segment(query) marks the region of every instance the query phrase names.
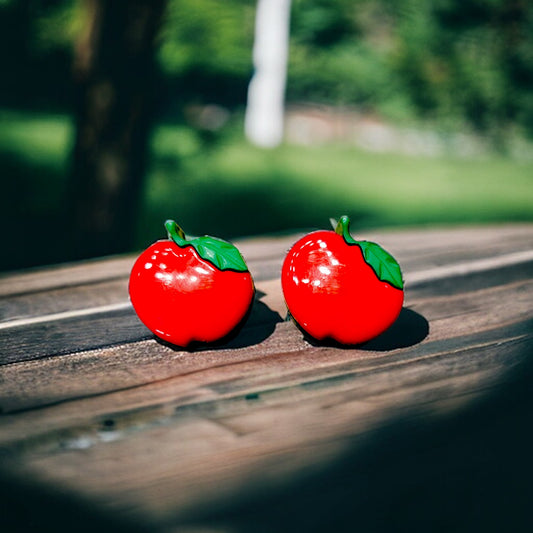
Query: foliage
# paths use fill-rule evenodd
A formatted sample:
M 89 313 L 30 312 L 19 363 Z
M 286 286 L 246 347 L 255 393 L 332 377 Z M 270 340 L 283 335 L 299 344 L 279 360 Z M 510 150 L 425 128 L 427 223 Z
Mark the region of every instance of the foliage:
M 159 61 L 165 80 L 166 96 L 166 113 L 174 111 L 176 103 L 181 107 L 190 103 L 206 103 L 213 102 L 231 107 L 243 105 L 246 100 L 247 85 L 252 71 L 252 54 L 254 19 L 254 2 L 235 0 L 224 2 L 217 0 L 168 0 L 166 15 L 161 34 L 159 53 Z
M 314 101 L 354 106 L 380 113 L 391 119 L 430 119 L 445 127 L 473 127 L 501 139 L 511 127 L 533 136 L 533 3 L 519 0 L 292 0 L 290 61 L 287 93 L 288 101 Z M 162 76 L 159 101 L 161 116 L 176 115 L 188 104 L 216 103 L 233 109 L 245 106 L 247 85 L 251 75 L 255 0 L 169 0 L 159 43 L 159 60 Z M 67 109 L 71 102 L 69 83 L 74 41 L 82 30 L 85 14 L 80 0 L 4 0 L 0 5 L 0 67 L 6 75 L 0 90 L 0 104 L 51 109 Z
M 240 2 L 221 2 L 217 0 L 169 0 L 164 26 L 161 35 L 160 60 L 163 70 L 167 75 L 174 76 L 188 71 L 205 69 L 222 73 L 234 73 L 245 76 L 249 76 L 251 65 L 251 53 L 254 13 L 253 4 L 244 5 Z
M 533 3 L 503 0 L 364 0 L 328 2 L 321 0 L 294 0 L 291 60 L 288 93 L 291 99 L 310 99 L 337 103 L 362 105 L 398 118 L 409 111 L 415 116 L 436 120 L 443 124 L 458 127 L 471 126 L 500 137 L 511 126 L 519 126 L 526 133 L 533 134 L 533 98 L 531 90 L 533 79 Z M 330 13 L 322 18 L 322 25 L 332 24 L 330 28 L 321 27 L 313 22 L 326 7 Z M 337 35 L 325 45 L 320 35 Z M 340 20 L 345 21 L 341 31 L 333 32 Z M 318 33 L 310 32 L 309 26 L 317 28 Z
M 531 83 L 533 79 L 533 4 L 525 2 L 502 0 L 466 0 L 461 2 L 452 0 L 406 0 L 392 3 L 399 43 L 395 53 L 395 68 L 405 82 L 406 89 L 420 112 L 440 118 L 448 116 L 463 118 L 477 129 L 499 135 L 511 124 L 519 125 L 529 133 L 533 132 Z
M 4 0 L 0 5 L 0 69 L 3 73 L 0 88 L 0 103 L 4 106 L 12 106 L 29 109 L 63 109 L 71 103 L 71 68 L 74 38 L 81 31 L 84 21 L 83 12 L 80 8 L 80 3 L 70 0 Z

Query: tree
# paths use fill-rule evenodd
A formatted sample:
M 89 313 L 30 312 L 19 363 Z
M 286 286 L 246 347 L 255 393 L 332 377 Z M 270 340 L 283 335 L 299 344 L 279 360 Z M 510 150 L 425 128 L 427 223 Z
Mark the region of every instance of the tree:
M 76 90 L 75 110 L 77 130 L 73 155 L 70 199 L 72 242 L 76 257 L 88 257 L 125 251 L 132 247 L 133 231 L 123 230 L 125 225 L 134 225 L 139 205 L 143 179 L 146 170 L 148 137 L 153 109 L 156 74 L 155 61 L 155 43 L 166 0 L 85 0 L 88 22 L 86 29 L 76 48 L 74 70 Z

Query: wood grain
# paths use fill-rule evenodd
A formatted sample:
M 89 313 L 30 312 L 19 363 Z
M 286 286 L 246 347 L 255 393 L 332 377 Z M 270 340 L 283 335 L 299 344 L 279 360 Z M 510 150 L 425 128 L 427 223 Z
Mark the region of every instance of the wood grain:
M 252 270 L 257 273 L 257 297 L 252 314 L 238 335 L 222 345 L 195 351 L 175 350 L 154 340 L 138 321 L 127 302 L 127 277 L 133 258 L 119 258 L 7 276 L 0 281 L 2 320 L 0 324 L 0 477 L 14 489 L 3 495 L 12 530 L 23 531 L 27 523 L 8 509 L 20 509 L 23 494 L 35 494 L 31 502 L 44 524 L 57 531 L 70 530 L 69 512 L 104 530 L 181 531 L 353 531 L 354 523 L 364 530 L 377 531 L 376 512 L 385 508 L 389 514 L 379 516 L 385 529 L 430 530 L 423 510 L 410 515 L 415 498 L 450 530 L 473 531 L 477 525 L 499 527 L 504 516 L 520 530 L 528 521 L 522 502 L 528 487 L 521 475 L 530 473 L 523 418 L 533 403 L 528 387 L 533 349 L 533 225 L 382 232 L 364 237 L 383 243 L 401 262 L 407 284 L 405 308 L 396 324 L 379 338 L 357 348 L 311 343 L 286 317 L 278 275 L 284 253 L 297 236 L 250 240 L 240 243 Z M 442 461 L 456 478 L 455 491 L 473 505 L 460 508 L 455 528 L 444 511 L 457 504 Z M 514 482 L 519 492 L 508 502 L 499 484 Z M 484 490 L 485 485 L 506 502 L 500 513 Z M 66 508 L 63 522 L 53 512 Z M 445 488 L 435 488 L 435 475 Z M 488 481 L 477 470 L 493 475 Z M 471 518 L 482 507 L 484 515 Z M 331 499 L 319 487 L 329 488 Z

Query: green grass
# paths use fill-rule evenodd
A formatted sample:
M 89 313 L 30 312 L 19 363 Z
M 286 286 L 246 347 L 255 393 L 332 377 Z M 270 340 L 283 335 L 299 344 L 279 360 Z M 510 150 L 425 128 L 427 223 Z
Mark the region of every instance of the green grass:
M 346 213 L 351 217 L 353 231 L 371 227 L 521 221 L 533 221 L 533 158 L 519 160 L 494 154 L 470 159 L 455 157 L 414 157 L 396 154 L 381 154 L 365 152 L 350 146 L 338 145 L 307 147 L 285 145 L 273 150 L 261 150 L 246 143 L 235 124 L 217 138 L 209 138 L 181 125 L 160 125 L 153 134 L 151 163 L 145 186 L 143 205 L 137 221 L 131 221 L 130 226 L 137 234 L 138 249 L 164 235 L 163 221 L 167 218 L 175 218 L 189 234 L 208 233 L 228 238 L 317 227 L 328 227 L 330 218 Z M 34 221 L 30 228 L 41 228 L 49 249 L 53 249 L 54 227 L 62 219 L 68 162 L 73 130 L 69 118 L 62 116 L 34 115 L 0 111 L 0 168 L 3 194 L 0 203 L 0 223 L 11 228 L 14 222 L 27 231 L 29 218 Z M 40 258 L 28 257 L 27 264 L 58 260 L 60 242 L 54 253 L 47 255 L 44 244 Z
M 70 146 L 73 130 L 69 117 L 62 115 L 41 115 L 21 113 L 0 110 L 0 152 L 5 153 L 12 153 L 22 157 L 30 164 L 54 167 L 58 170 L 63 170 L 65 157 Z
M 188 231 L 218 233 L 229 237 L 302 228 L 327 226 L 329 217 L 345 213 L 352 216 L 354 228 L 424 224 L 477 223 L 524 220 L 533 220 L 533 162 L 495 155 L 472 159 L 453 157 L 414 157 L 396 154 L 380 154 L 365 152 L 347 145 L 334 145 L 314 147 L 285 146 L 267 151 L 251 147 L 238 135 L 229 135 L 217 145 L 204 147 L 190 130 L 165 126 L 159 128 L 154 137 L 153 164 L 147 183 L 144 218 L 145 228 L 140 232 L 149 240 L 158 222 L 167 216 L 177 217 Z

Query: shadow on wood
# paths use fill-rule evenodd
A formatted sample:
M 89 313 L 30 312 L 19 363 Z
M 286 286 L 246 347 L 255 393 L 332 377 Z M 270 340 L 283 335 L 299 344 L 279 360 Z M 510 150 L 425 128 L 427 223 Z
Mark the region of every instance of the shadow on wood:
M 423 341 L 429 333 L 429 324 L 425 317 L 413 310 L 404 307 L 401 312 L 398 318 L 392 326 L 382 334 L 361 346 L 360 349 L 376 351 L 388 351 L 413 346 Z
M 4 533 L 27 533 L 31 531 L 37 531 L 41 533 L 59 533 L 73 531 L 80 533 L 108 532 L 119 533 L 148 533 L 150 529 L 138 523 L 127 523 L 115 519 L 108 513 L 103 512 L 94 505 L 77 497 L 35 482 L 22 482 L 20 476 L 14 476 L 0 469 L 0 530 Z
M 248 313 L 237 327 L 230 334 L 219 341 L 212 343 L 203 343 L 195 342 L 186 348 L 187 351 L 195 352 L 215 349 L 213 348 L 233 349 L 249 347 L 260 343 L 268 338 L 274 331 L 276 324 L 282 321 L 278 313 L 274 312 L 265 304 L 259 300 L 255 300 Z M 157 342 L 174 350 L 179 351 L 185 350 L 183 347 L 175 346 L 165 341 L 154 336 L 154 338 Z
M 415 311 L 404 307 L 401 311 L 399 317 L 391 327 L 377 337 L 361 345 L 350 346 L 341 344 L 331 339 L 327 339 L 319 341 L 311 337 L 296 324 L 308 342 L 313 346 L 322 347 L 328 346 L 340 349 L 352 349 L 356 348 L 361 350 L 380 351 L 390 351 L 401 348 L 413 346 L 423 341 L 427 336 L 429 332 L 429 323 L 422 315 Z
M 255 532 L 350 532 L 402 531 L 415 532 L 530 531 L 533 524 L 531 509 L 533 471 L 531 417 L 533 406 L 533 360 L 529 359 L 505 376 L 501 386 L 492 389 L 493 394 L 452 415 L 434 415 L 421 411 L 400 415 L 378 429 L 353 440 L 347 452 L 336 461 L 318 471 L 305 473 L 281 486 L 267 488 L 258 486 L 240 499 L 225 507 L 185 518 L 187 524 L 217 525 L 222 531 Z M 533 341 L 529 339 L 520 346 L 525 355 L 533 351 Z

